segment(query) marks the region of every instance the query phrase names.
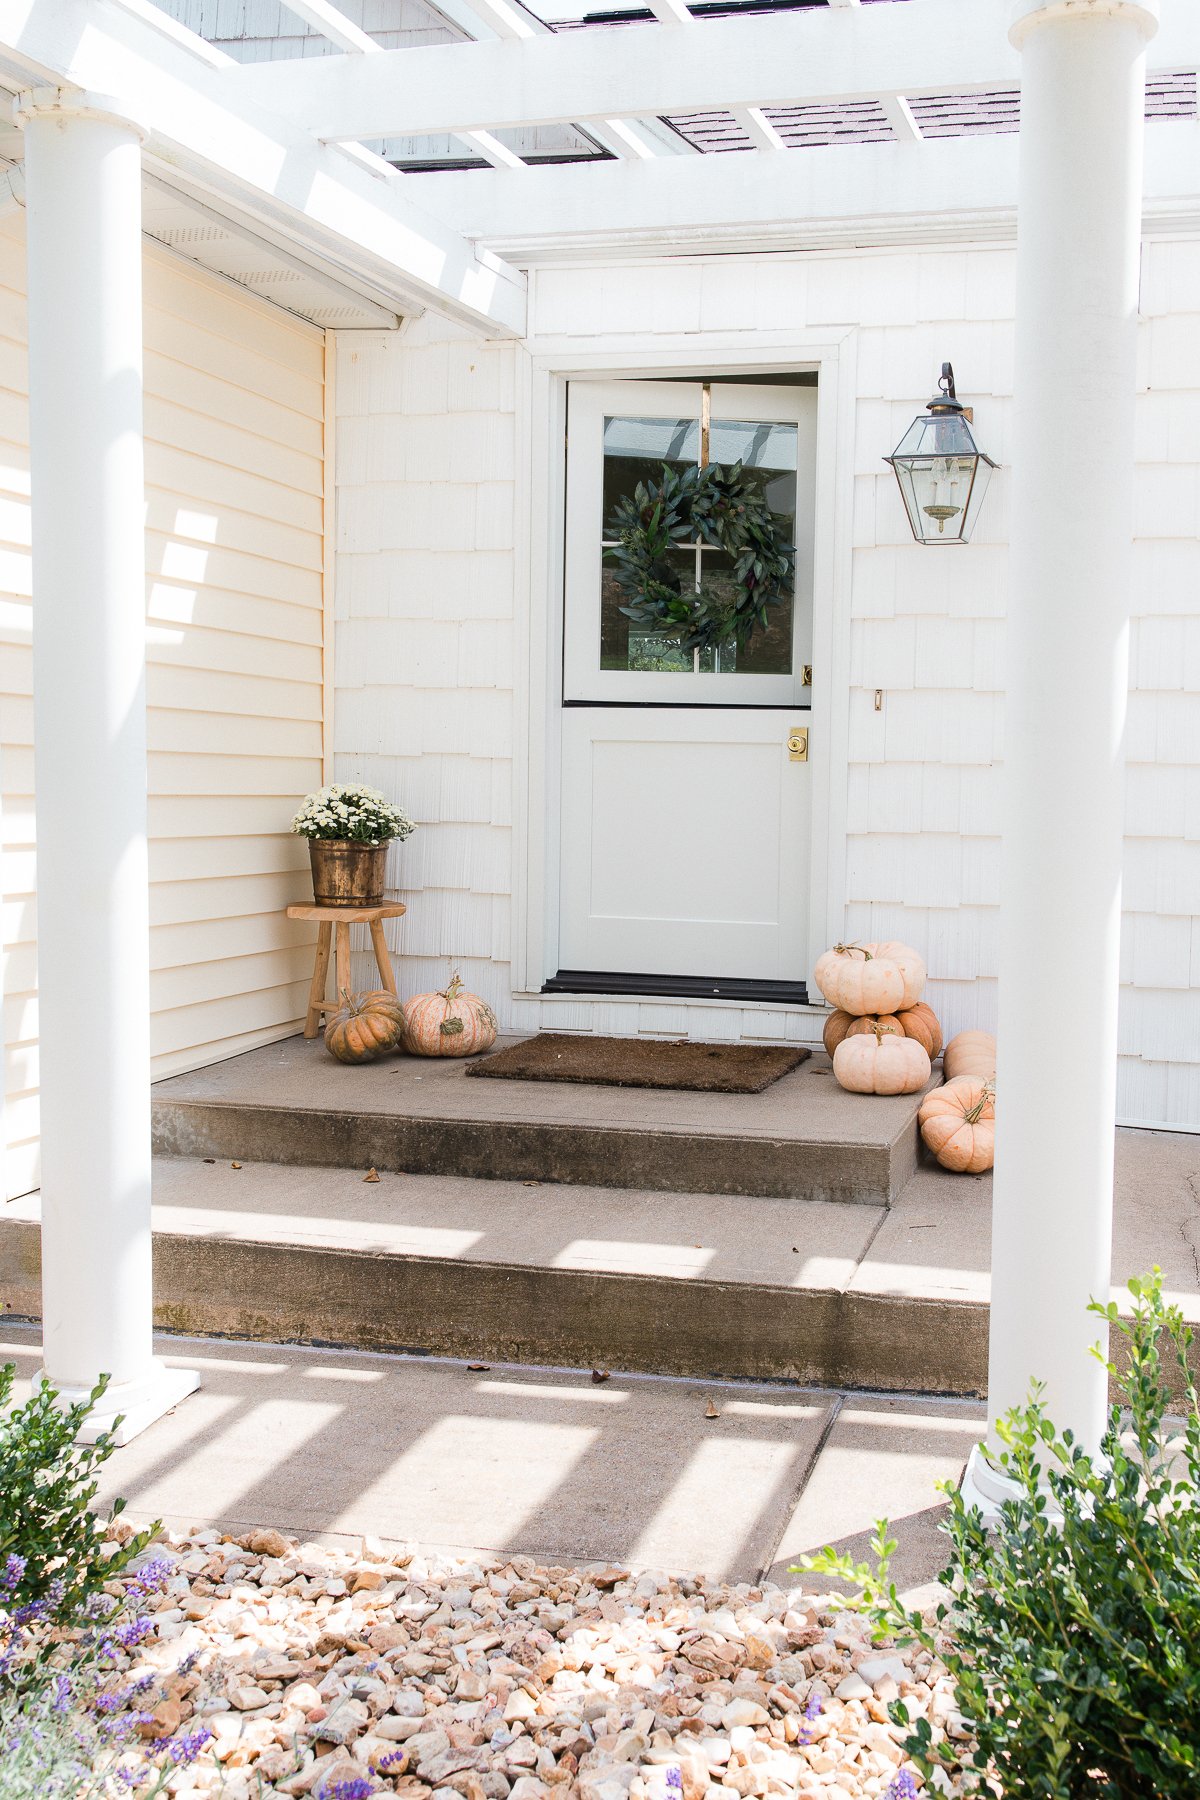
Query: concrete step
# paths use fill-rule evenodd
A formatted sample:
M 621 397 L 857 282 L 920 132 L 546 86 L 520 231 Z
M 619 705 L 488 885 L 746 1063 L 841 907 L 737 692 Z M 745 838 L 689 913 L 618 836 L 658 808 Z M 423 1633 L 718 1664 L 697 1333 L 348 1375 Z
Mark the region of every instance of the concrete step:
M 159 1327 L 183 1333 L 430 1353 L 484 1360 L 953 1394 L 977 1394 L 986 1371 L 987 1308 L 972 1272 L 907 1282 L 897 1274 L 914 1224 L 962 1199 L 932 1176 L 911 1185 L 897 1207 L 383 1173 L 372 1183 L 353 1170 L 245 1161 L 159 1157 L 155 1165 L 155 1319 Z M 38 1210 L 33 1200 L 9 1206 L 0 1227 L 0 1278 L 10 1311 L 30 1317 L 38 1312 Z
M 175 1332 L 558 1366 L 689 1376 L 780 1380 L 843 1388 L 974 1396 L 985 1386 L 990 1278 L 991 1178 L 956 1177 L 924 1165 L 892 1206 L 396 1173 L 366 1182 L 363 1168 L 307 1167 L 224 1156 L 212 1159 L 159 1157 L 154 1170 L 156 1322 Z M 1200 1324 L 1200 1208 L 1195 1137 L 1118 1132 L 1113 1283 L 1161 1265 L 1168 1296 Z M 9 1316 L 36 1318 L 40 1314 L 39 1199 L 35 1195 L 0 1208 L 0 1300 Z
M 153 1104 L 155 1147 L 162 1154 L 427 1174 L 715 1195 L 730 1194 L 875 1206 L 891 1204 L 917 1170 L 917 1096 L 864 1100 L 837 1087 L 826 1057 L 816 1056 L 757 1096 L 470 1079 L 462 1063 L 401 1056 L 358 1068 L 336 1064 L 318 1043 L 295 1038 L 156 1085 Z

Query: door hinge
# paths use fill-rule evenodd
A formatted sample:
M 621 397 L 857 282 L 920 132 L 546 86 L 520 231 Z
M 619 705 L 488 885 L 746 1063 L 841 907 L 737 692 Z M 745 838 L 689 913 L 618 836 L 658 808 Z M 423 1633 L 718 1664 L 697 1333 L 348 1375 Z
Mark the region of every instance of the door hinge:
M 790 761 L 802 763 L 808 761 L 809 728 L 797 726 L 790 729 L 787 740 L 787 747 Z

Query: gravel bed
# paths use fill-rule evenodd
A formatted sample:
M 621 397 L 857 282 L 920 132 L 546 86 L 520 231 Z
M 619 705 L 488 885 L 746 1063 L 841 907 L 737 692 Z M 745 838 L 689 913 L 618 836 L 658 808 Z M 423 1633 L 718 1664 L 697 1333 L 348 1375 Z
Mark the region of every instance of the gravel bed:
M 151 1602 L 155 1633 L 130 1657 L 133 1674 L 154 1673 L 146 1742 L 205 1727 L 214 1735 L 197 1761 L 172 1773 L 169 1792 L 243 1800 L 265 1793 L 325 1800 L 361 1800 L 369 1792 L 439 1800 L 852 1800 L 913 1792 L 886 1704 L 899 1694 L 963 1755 L 970 1747 L 944 1667 L 925 1650 L 874 1646 L 860 1620 L 800 1591 L 598 1566 L 544 1567 L 523 1556 L 459 1559 L 363 1541 L 359 1552 L 292 1540 L 270 1529 L 231 1539 L 213 1529 L 165 1535 L 147 1553 L 170 1564 L 165 1585 Z M 965 1792 L 958 1776 L 935 1783 L 946 1794 Z

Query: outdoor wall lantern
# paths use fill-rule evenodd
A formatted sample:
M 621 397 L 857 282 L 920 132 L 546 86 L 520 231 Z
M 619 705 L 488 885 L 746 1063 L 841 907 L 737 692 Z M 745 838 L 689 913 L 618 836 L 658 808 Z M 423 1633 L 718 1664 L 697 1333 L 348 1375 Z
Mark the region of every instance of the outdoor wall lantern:
M 924 545 L 967 543 L 974 528 L 995 461 L 977 448 L 971 432 L 966 408 L 956 398 L 952 365 L 943 362 L 938 394 L 928 404 L 927 412 L 912 423 L 892 455 L 884 458 L 894 469 L 915 540 Z

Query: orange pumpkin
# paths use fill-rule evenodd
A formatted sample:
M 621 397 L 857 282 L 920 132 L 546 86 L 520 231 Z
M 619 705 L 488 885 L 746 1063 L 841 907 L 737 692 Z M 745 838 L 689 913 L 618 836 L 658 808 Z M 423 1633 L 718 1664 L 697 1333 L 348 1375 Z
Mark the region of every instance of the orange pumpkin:
M 996 1068 L 996 1040 L 993 1034 L 979 1030 L 969 1030 L 957 1034 L 946 1046 L 943 1058 L 943 1068 L 947 1081 L 965 1075 L 989 1078 L 994 1076 Z
M 922 1139 L 943 1167 L 956 1172 L 980 1173 L 992 1168 L 994 1160 L 994 1084 L 992 1079 L 983 1080 L 970 1076 L 958 1076 L 928 1094 L 922 1102 L 918 1115 Z
M 891 1029 L 895 1029 L 921 1043 L 932 1061 L 942 1049 L 942 1031 L 936 1016 L 928 1005 L 920 1003 L 897 1014 L 855 1016 L 840 1010 L 830 1015 L 824 1027 L 823 1040 L 826 1052 L 831 1056 L 845 1037 L 869 1031 L 876 1022 Z
M 479 997 L 467 991 L 456 973 L 445 991 L 419 995 L 405 1002 L 403 1010 L 406 1046 L 411 1053 L 426 1056 L 469 1056 L 490 1048 L 497 1036 L 497 1022 L 491 1007 Z
M 867 1031 L 846 1036 L 833 1053 L 834 1076 L 841 1086 L 851 1092 L 890 1095 L 918 1092 L 929 1079 L 931 1071 L 930 1058 L 919 1042 L 907 1037 L 894 1026 L 873 1021 Z
M 404 1016 L 399 1002 L 394 995 L 384 990 L 374 990 L 360 996 L 352 996 L 343 989 L 343 1006 L 328 1019 L 324 1035 L 325 1046 L 338 1061 L 354 1064 L 368 1062 L 400 1046 L 404 1035 Z
M 830 1005 L 854 1015 L 889 1015 L 916 1005 L 927 977 L 924 963 L 915 949 L 897 942 L 837 945 L 819 957 L 814 973 L 816 984 Z

